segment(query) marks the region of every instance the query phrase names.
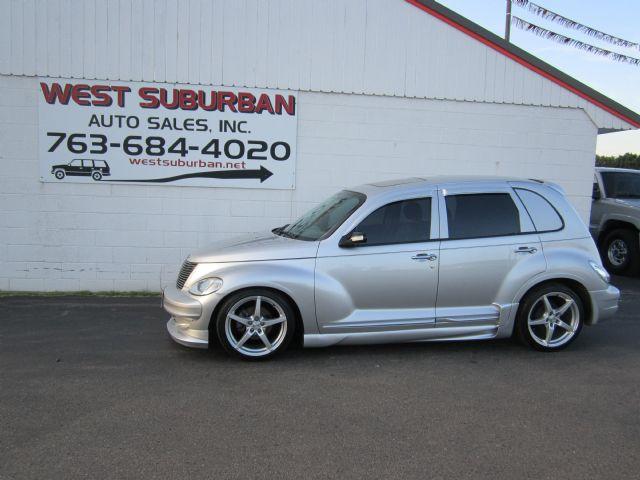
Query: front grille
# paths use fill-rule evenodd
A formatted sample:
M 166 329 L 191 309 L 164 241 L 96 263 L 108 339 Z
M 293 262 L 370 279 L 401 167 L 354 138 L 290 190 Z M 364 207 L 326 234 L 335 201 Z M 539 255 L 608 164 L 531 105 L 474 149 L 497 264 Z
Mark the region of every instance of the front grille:
M 197 264 L 198 263 L 193 263 L 185 260 L 180 270 L 176 284 L 177 289 L 182 289 L 188 278 L 193 271 Z

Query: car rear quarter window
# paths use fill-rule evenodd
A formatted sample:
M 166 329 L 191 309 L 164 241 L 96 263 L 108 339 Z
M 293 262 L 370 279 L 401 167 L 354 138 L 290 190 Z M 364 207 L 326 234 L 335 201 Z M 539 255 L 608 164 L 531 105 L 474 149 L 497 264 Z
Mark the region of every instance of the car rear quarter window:
M 377 209 L 362 221 L 354 230 L 366 234 L 366 245 L 376 245 L 423 242 L 430 240 L 431 216 L 431 198 L 418 198 L 390 203 Z
M 521 233 L 519 212 L 510 194 L 506 193 L 484 193 L 476 194 L 449 195 L 445 197 L 449 235 L 449 239 L 465 239 L 498 236 L 513 235 Z
M 533 222 L 537 232 L 547 232 L 560 230 L 564 227 L 564 222 L 556 210 L 549 201 L 539 194 L 530 190 L 516 188 L 515 191 L 523 203 Z

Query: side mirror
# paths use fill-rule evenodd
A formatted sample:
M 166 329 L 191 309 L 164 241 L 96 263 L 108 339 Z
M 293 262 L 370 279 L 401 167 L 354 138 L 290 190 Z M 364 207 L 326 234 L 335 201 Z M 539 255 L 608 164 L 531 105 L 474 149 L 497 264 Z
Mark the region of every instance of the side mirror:
M 592 193 L 592 199 L 595 200 L 600 200 L 602 197 L 602 195 L 598 184 L 596 183 L 594 183 Z
M 366 234 L 359 232 L 352 232 L 344 236 L 340 239 L 339 244 L 340 247 L 347 248 L 354 247 L 366 243 Z

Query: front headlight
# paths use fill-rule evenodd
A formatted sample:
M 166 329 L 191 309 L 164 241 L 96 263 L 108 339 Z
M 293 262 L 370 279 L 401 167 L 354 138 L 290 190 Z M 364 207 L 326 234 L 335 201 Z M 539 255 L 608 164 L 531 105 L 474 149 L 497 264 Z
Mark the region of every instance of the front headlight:
M 222 279 L 215 277 L 208 277 L 200 280 L 193 284 L 189 289 L 189 293 L 198 296 L 202 296 L 210 294 L 217 291 L 222 287 L 223 283 Z
M 610 275 L 606 270 L 605 268 L 595 262 L 591 261 L 589 262 L 594 271 L 598 274 L 605 283 L 609 283 L 610 281 Z

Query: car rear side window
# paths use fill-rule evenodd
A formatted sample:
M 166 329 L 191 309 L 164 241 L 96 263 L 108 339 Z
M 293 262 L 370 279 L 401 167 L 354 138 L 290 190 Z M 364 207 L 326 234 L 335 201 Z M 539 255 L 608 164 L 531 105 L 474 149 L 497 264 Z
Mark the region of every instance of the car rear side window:
M 533 222 L 537 232 L 547 232 L 560 230 L 564 227 L 564 222 L 554 207 L 543 197 L 537 193 L 530 190 L 516 188 L 515 191 L 523 203 Z
M 394 202 L 377 209 L 362 221 L 354 230 L 366 234 L 366 245 L 376 245 L 423 242 L 430 240 L 431 216 L 431 198 L 420 198 Z
M 466 194 L 445 196 L 449 235 L 449 239 L 465 239 L 519 234 L 521 232 L 519 212 L 509 193 L 485 193 L 481 194 Z

